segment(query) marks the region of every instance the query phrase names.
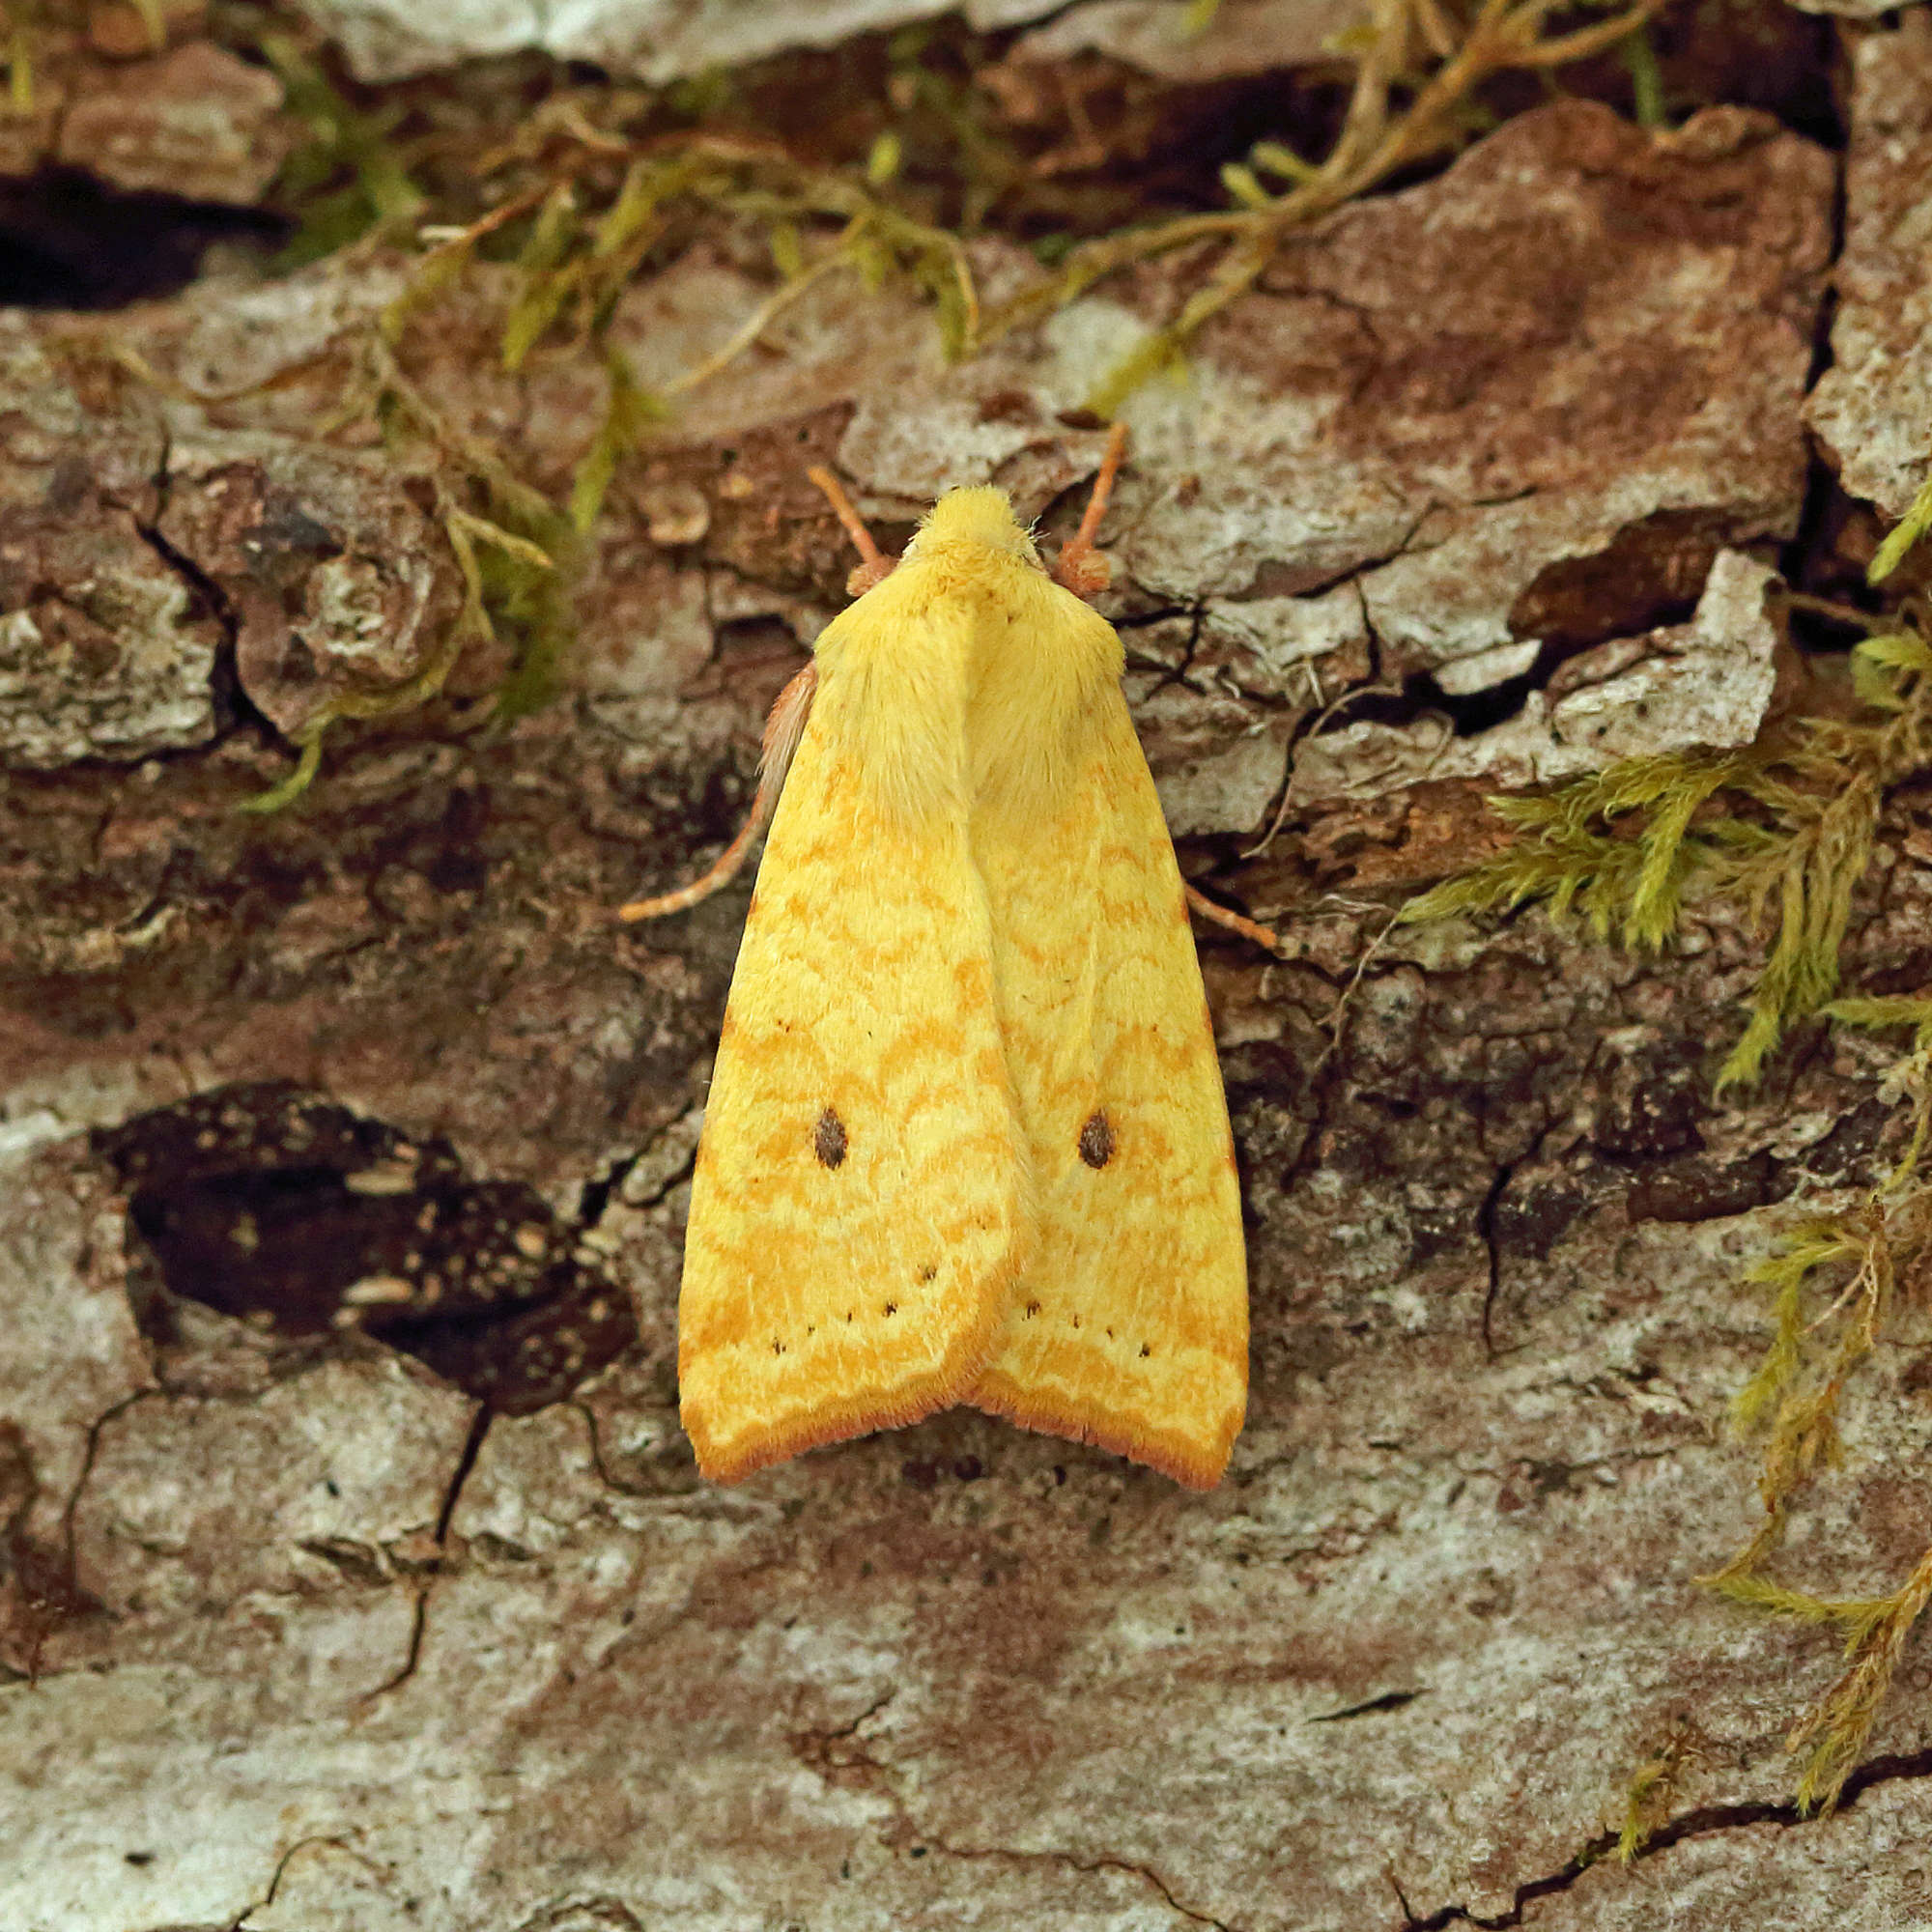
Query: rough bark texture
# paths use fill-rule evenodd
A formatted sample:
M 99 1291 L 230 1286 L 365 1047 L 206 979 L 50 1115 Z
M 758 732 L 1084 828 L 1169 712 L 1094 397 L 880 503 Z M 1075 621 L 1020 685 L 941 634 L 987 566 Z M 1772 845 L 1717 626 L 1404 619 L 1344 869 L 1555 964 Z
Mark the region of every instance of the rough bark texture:
M 572 581 L 580 644 L 561 701 L 494 736 L 413 716 L 330 738 L 323 779 L 294 811 L 238 814 L 322 710 L 398 690 L 429 663 L 462 594 L 428 471 L 321 425 L 341 397 L 340 355 L 402 284 L 384 256 L 260 286 L 218 277 L 109 323 L 8 315 L 0 355 L 0 1923 L 46 1932 L 228 1926 L 258 1932 L 639 1932 L 645 1927 L 1341 1928 L 1908 1925 L 1932 1918 L 1923 1652 L 1917 1649 L 1837 1815 L 1798 1819 L 1783 1732 L 1835 1670 L 1830 1643 L 1695 1588 L 1752 1526 L 1753 1456 L 1722 1435 L 1723 1405 L 1763 1345 L 1764 1297 L 1738 1277 L 1799 1209 L 1855 1201 L 1896 1151 L 1880 1046 L 1808 1027 L 1751 1096 L 1711 1098 L 1760 942 L 1710 914 L 1663 959 L 1629 959 L 1542 921 L 1382 932 L 1387 907 L 1492 840 L 1481 791 L 1648 750 L 1746 743 L 1804 679 L 1767 595 L 1808 483 L 1803 407 L 1831 260 L 1832 158 L 1763 116 L 1720 108 L 1658 138 L 1575 101 L 1515 118 L 1440 177 L 1335 216 L 1205 335 L 1190 378 L 1133 400 L 1134 461 L 1107 527 L 1137 713 L 1187 863 L 1281 918 L 1289 959 L 1203 940 L 1250 1213 L 1254 1401 L 1228 1480 L 1205 1497 L 1109 1457 L 960 1413 L 812 1456 L 728 1492 L 700 1483 L 675 1420 L 674 1305 L 686 1181 L 746 889 L 640 930 L 611 923 L 622 896 L 690 875 L 737 822 L 759 716 L 839 595 L 843 540 L 802 471 L 834 461 L 890 542 L 943 483 L 992 478 L 1064 530 L 1099 443 L 1063 419 L 1185 283 L 1185 261 L 1094 294 L 1037 332 L 948 368 L 916 311 L 829 278 L 624 471 Z M 1794 1535 L 1792 1568 L 1837 1595 L 1889 1590 L 1924 1548 L 1932 1353 L 1891 1346 L 1860 1386 L 1847 1467 Z M 438 407 L 557 492 L 594 431 L 600 378 L 561 356 L 498 374 L 494 271 L 479 270 L 406 359 Z M 1848 946 L 1851 983 L 1899 991 L 1932 976 L 1932 791 L 1895 799 Z M 647 380 L 672 377 L 727 338 L 766 289 L 728 236 L 628 297 L 619 330 Z M 1924 38 L 1913 19 L 1857 67 L 1847 274 L 1908 276 L 1859 240 L 1894 194 L 1896 76 Z M 1695 1747 L 1666 1825 L 1632 1867 L 1602 1859 L 1633 1773 L 1676 1730 Z M 1335 696 L 1379 682 L 1373 721 L 1316 732 Z M 1287 821 L 1262 859 L 1234 855 L 1289 786 Z M 103 355 L 113 339 L 166 375 L 157 387 Z
M 1871 35 L 1856 50 L 1856 84 L 1861 136 L 1848 161 L 1846 238 L 1836 276 L 1841 301 L 1833 328 L 1833 367 L 1822 376 L 1810 405 L 1810 418 L 1849 492 L 1893 517 L 1903 514 L 1932 465 L 1932 297 L 1924 268 L 1932 218 L 1932 17 L 1921 9 L 1906 13 L 1896 33 Z
M 905 26 L 949 12 L 948 0 L 826 0 L 808 8 L 787 0 L 594 0 L 559 10 L 537 0 L 460 0 L 431 11 L 406 0 L 300 0 L 301 10 L 339 44 L 359 74 L 368 79 L 388 79 L 475 57 L 537 50 L 561 58 L 591 61 L 657 82 L 760 59 L 788 49 L 830 46 L 850 36 Z M 960 10 L 980 29 L 1014 25 L 1054 12 L 1053 0 L 968 0 Z

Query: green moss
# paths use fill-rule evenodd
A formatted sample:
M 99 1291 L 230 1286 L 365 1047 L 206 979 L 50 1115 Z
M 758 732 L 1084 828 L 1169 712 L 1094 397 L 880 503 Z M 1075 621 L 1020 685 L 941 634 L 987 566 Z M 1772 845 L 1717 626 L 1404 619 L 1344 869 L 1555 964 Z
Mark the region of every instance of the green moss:
M 463 225 L 429 225 L 434 201 L 408 156 L 436 147 L 398 145 L 403 106 L 358 110 L 289 35 L 267 32 L 260 42 L 311 137 L 285 169 L 278 191 L 301 217 L 290 265 L 375 236 L 423 248 L 409 287 L 383 317 L 337 420 L 375 413 L 392 442 L 428 452 L 447 501 L 513 541 L 477 545 L 475 530 L 444 518 L 467 589 L 464 612 L 433 665 L 406 689 L 357 706 L 392 710 L 433 694 L 467 639 L 486 634 L 514 647 L 500 710 L 511 714 L 543 700 L 571 639 L 568 581 L 578 543 L 593 526 L 625 461 L 688 393 L 748 350 L 783 308 L 827 273 L 853 273 L 866 288 L 911 290 L 929 305 L 945 354 L 958 358 L 1065 305 L 1102 279 L 1179 247 L 1206 249 L 1200 280 L 1172 316 L 1097 385 L 1086 408 L 1109 419 L 1141 383 L 1182 362 L 1191 337 L 1256 280 L 1285 236 L 1421 159 L 1454 150 L 1480 128 L 1473 92 L 1501 71 L 1547 71 L 1614 45 L 1643 23 L 1661 0 L 1638 0 L 1613 16 L 1563 35 L 1548 32 L 1546 0 L 1489 0 L 1464 22 L 1443 14 L 1432 39 L 1400 8 L 1336 43 L 1357 72 L 1340 139 L 1319 163 L 1265 141 L 1225 176 L 1231 208 L 1138 223 L 1109 235 L 1041 244 L 1039 276 L 996 305 L 984 303 L 961 232 L 923 216 L 907 180 L 916 140 L 927 156 L 935 133 L 947 143 L 963 230 L 1029 172 L 981 123 L 982 101 L 931 60 L 932 29 L 910 28 L 889 43 L 889 119 L 856 166 L 813 166 L 774 142 L 697 126 L 633 134 L 637 117 L 699 117 L 743 105 L 731 76 L 715 75 L 650 97 L 616 89 L 556 92 L 463 178 L 462 192 L 491 208 Z M 562 503 L 553 505 L 512 476 L 506 459 L 437 422 L 401 374 L 413 335 L 465 282 L 465 270 L 486 251 L 514 269 L 497 340 L 502 368 L 516 375 L 537 352 L 593 356 L 606 372 L 606 406 Z M 608 337 L 619 301 L 639 272 L 718 221 L 763 230 L 779 280 L 769 298 L 718 353 L 652 394 Z M 298 798 L 318 768 L 320 734 L 347 711 L 346 700 L 305 733 L 298 769 L 252 805 L 276 810 Z M 1181 24 L 1204 27 L 1212 11 L 1196 6 Z
M 1103 377 L 1088 406 L 1110 415 L 1138 384 L 1168 366 L 1205 325 L 1254 285 L 1283 239 L 1422 161 L 1452 154 L 1495 124 L 1476 96 L 1489 81 L 1510 71 L 1548 74 L 1562 66 L 1630 42 L 1658 10 L 1659 0 L 1643 0 L 1587 27 L 1551 34 L 1546 0 L 1490 0 L 1465 20 L 1434 12 L 1427 32 L 1418 17 L 1395 8 L 1334 39 L 1331 51 L 1353 62 L 1356 71 L 1340 137 L 1321 163 L 1308 163 L 1276 142 L 1263 142 L 1221 176 L 1233 206 L 1225 212 L 1176 217 L 1081 242 L 1067 251 L 1055 274 L 1020 292 L 988 314 L 988 336 L 1054 312 L 1107 276 L 1176 248 L 1197 244 L 1213 252 L 1212 266 L 1154 339 Z M 1264 174 L 1288 182 L 1279 194 L 1263 185 Z M 1205 26 L 1213 10 L 1195 6 L 1191 17 Z
M 1891 997 L 1836 1001 L 1825 1010 L 1837 1024 L 1881 1029 L 1911 1028 L 1911 1044 L 1891 1067 L 1884 1089 L 1911 1111 L 1907 1150 L 1884 1182 L 1857 1211 L 1801 1223 L 1751 1277 L 1772 1289 L 1774 1334 L 1762 1363 L 1732 1403 L 1737 1432 L 1765 1442 L 1759 1488 L 1766 1515 L 1755 1536 L 1706 1584 L 1750 1607 L 1839 1629 L 1849 1661 L 1843 1676 L 1794 1729 L 1788 1745 L 1804 1758 L 1797 1797 L 1806 1809 L 1833 1806 L 1876 1719 L 1906 1635 L 1932 1595 L 1932 1548 L 1894 1594 L 1873 1599 L 1828 1599 L 1779 1582 L 1764 1568 L 1781 1545 L 1793 1502 L 1840 1457 L 1838 1416 L 1844 1390 L 1886 1335 L 1903 1282 L 1916 1278 L 1932 1253 L 1932 1190 L 1921 1170 L 1932 1108 L 1932 996 Z
M 456 617 L 413 678 L 383 692 L 341 694 L 310 721 L 299 736 L 300 757 L 289 776 L 242 807 L 256 813 L 280 810 L 299 800 L 319 771 L 322 740 L 336 722 L 390 716 L 419 707 L 439 693 L 467 646 L 501 642 L 510 645 L 510 670 L 497 696 L 496 714 L 504 720 L 534 708 L 554 694 L 559 658 L 569 643 L 574 620 L 566 585 L 577 539 L 568 519 L 542 494 L 517 477 L 492 446 L 450 426 L 406 376 L 382 333 L 368 341 L 353 412 L 376 417 L 390 448 L 431 466 L 439 517 L 465 589 Z
M 1906 554 L 1932 527 L 1932 475 L 1928 475 L 1903 518 L 1882 544 L 1869 568 L 1869 581 L 1875 584 L 1889 578 Z
M 270 33 L 260 39 L 260 50 L 282 82 L 289 110 L 303 122 L 308 136 L 284 165 L 276 185 L 277 197 L 299 210 L 298 230 L 283 251 L 278 265 L 286 270 L 327 256 L 382 226 L 405 226 L 421 213 L 428 199 L 407 170 L 388 138 L 402 110 L 367 116 L 353 107 L 291 36 Z
M 1622 1863 L 1630 1863 L 1667 1819 L 1687 1770 L 1702 1756 L 1689 1724 L 1680 1723 L 1673 1727 L 1659 1752 L 1635 1771 L 1626 1791 L 1624 1812 L 1613 1848 L 1613 1856 Z
M 1662 73 L 1647 29 L 1640 27 L 1621 43 L 1618 52 L 1632 83 L 1634 118 L 1640 127 L 1659 129 L 1669 127 Z
M 606 363 L 608 384 L 607 405 L 596 435 L 574 475 L 569 506 L 569 522 L 580 536 L 593 527 L 621 458 L 642 441 L 650 428 L 669 413 L 664 401 L 639 384 L 626 357 L 615 347 L 607 347 Z
M 1932 652 L 1923 599 L 1912 599 L 1854 650 L 1852 667 L 1858 717 L 1799 722 L 1746 753 L 1675 754 L 1625 761 L 1544 794 L 1490 802 L 1518 836 L 1495 857 L 1412 900 L 1401 917 L 1413 921 L 1544 902 L 1554 916 L 1580 919 L 1596 939 L 1652 952 L 1669 946 L 1689 904 L 1728 900 L 1769 936 L 1767 955 L 1746 1004 L 1745 1024 L 1717 1075 L 1718 1089 L 1755 1082 L 1790 1024 L 1818 1014 L 1840 1026 L 1911 1032 L 1882 1089 L 1910 1114 L 1907 1150 L 1892 1171 L 1857 1209 L 1800 1222 L 1748 1279 L 1769 1293 L 1773 1333 L 1763 1359 L 1731 1405 L 1735 1431 L 1764 1445 L 1759 1487 L 1765 1515 L 1754 1535 L 1705 1584 L 1743 1605 L 1838 1628 L 1848 1650 L 1845 1674 L 1791 1732 L 1789 1747 L 1802 1760 L 1796 1795 L 1806 1810 L 1833 1806 L 1874 1723 L 1906 1635 L 1932 1596 L 1932 1548 L 1892 1595 L 1836 1600 L 1797 1589 L 1769 1575 L 1796 1499 L 1838 1461 L 1841 1401 L 1851 1380 L 1886 1335 L 1899 1291 L 1932 1257 L 1932 1188 L 1920 1167 L 1932 1125 L 1932 996 L 1834 997 L 1854 894 L 1868 868 L 1885 797 L 1932 764 Z M 1619 1848 L 1630 1857 L 1654 1828 L 1659 1790 L 1675 1775 L 1659 1759 L 1634 1784 Z M 1869 572 L 1874 583 L 1889 574 L 1910 545 L 1894 532 Z M 1932 485 L 1914 507 L 1919 532 L 1932 526 Z
M 299 741 L 299 752 L 297 761 L 278 782 L 242 802 L 238 809 L 247 813 L 266 815 L 281 810 L 305 793 L 320 769 L 323 735 L 327 725 L 325 721 L 311 732 L 305 733 Z
M 1670 942 L 1690 896 L 1729 900 L 1771 934 L 1771 947 L 1747 1007 L 1746 1023 L 1718 1074 L 1719 1089 L 1754 1082 L 1790 1025 L 1822 1010 L 1834 994 L 1853 894 L 1867 868 L 1887 789 L 1923 768 L 1932 728 L 1932 650 L 1916 633 L 1901 630 L 1865 640 L 1854 655 L 1868 716 L 1863 722 L 1802 722 L 1748 752 L 1673 753 L 1625 760 L 1542 795 L 1493 799 L 1491 806 L 1519 835 L 1502 853 L 1411 901 L 1402 918 L 1412 921 L 1546 902 L 1556 917 L 1579 917 L 1596 938 L 1653 952 Z

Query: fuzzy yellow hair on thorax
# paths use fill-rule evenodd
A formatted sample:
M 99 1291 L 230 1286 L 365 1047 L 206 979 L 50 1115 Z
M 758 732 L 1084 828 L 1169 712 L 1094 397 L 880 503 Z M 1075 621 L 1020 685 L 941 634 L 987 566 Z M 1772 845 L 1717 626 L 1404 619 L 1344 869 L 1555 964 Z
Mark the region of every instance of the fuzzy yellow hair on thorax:
M 969 542 L 1008 553 L 1038 567 L 1040 558 L 1029 531 L 1017 523 L 1006 493 L 990 485 L 959 487 L 943 496 L 928 513 L 906 550 L 906 559 L 913 559 L 945 546 Z

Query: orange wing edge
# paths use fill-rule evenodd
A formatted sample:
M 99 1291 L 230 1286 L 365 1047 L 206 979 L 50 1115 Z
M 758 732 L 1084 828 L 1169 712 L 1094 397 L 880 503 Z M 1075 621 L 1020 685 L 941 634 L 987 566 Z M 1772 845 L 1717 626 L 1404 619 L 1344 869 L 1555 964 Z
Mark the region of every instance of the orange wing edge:
M 1009 1295 L 1022 1271 L 1017 1263 L 988 1280 L 981 1319 L 964 1331 L 932 1370 L 908 1378 L 887 1392 L 828 1390 L 824 1401 L 769 1424 L 739 1430 L 728 1443 L 714 1435 L 703 1415 L 704 1404 L 681 1404 L 680 1421 L 696 1451 L 700 1472 L 707 1480 L 729 1486 L 805 1452 L 888 1429 L 908 1426 L 941 1410 L 970 1401 L 999 1347 Z M 680 1386 L 685 1386 L 685 1365 L 680 1362 Z
M 989 1369 L 966 1398 L 972 1405 L 1032 1432 L 1073 1439 L 1148 1465 L 1194 1491 L 1214 1489 L 1223 1475 L 1245 1417 L 1245 1378 L 1239 1398 L 1227 1407 L 1212 1431 L 1202 1435 L 1159 1427 L 1069 1396 L 1027 1386 L 1007 1373 Z

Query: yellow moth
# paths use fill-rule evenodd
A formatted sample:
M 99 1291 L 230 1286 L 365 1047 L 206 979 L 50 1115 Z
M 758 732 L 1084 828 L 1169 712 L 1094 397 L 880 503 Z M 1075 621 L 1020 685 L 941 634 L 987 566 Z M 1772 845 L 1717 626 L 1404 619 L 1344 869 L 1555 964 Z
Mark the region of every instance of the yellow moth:
M 1050 573 L 1000 490 L 962 487 L 940 498 L 898 561 L 882 557 L 834 481 L 814 470 L 867 559 L 851 578 L 857 600 L 828 626 L 768 724 L 759 808 L 714 872 L 686 891 L 623 908 L 635 920 L 684 908 L 730 875 L 769 813 L 770 830 L 734 972 L 693 1179 L 679 1311 L 680 1412 L 704 1474 L 726 1483 L 810 1448 L 968 1403 L 1037 1430 L 1099 1444 L 1203 1489 L 1220 1478 L 1245 1411 L 1247 1357 L 1246 1261 L 1229 1120 L 1183 888 L 1155 791 L 1121 692 L 1121 639 L 1078 593 L 1105 585 L 1092 541 L 1122 446 L 1117 433 L 1082 528 Z

